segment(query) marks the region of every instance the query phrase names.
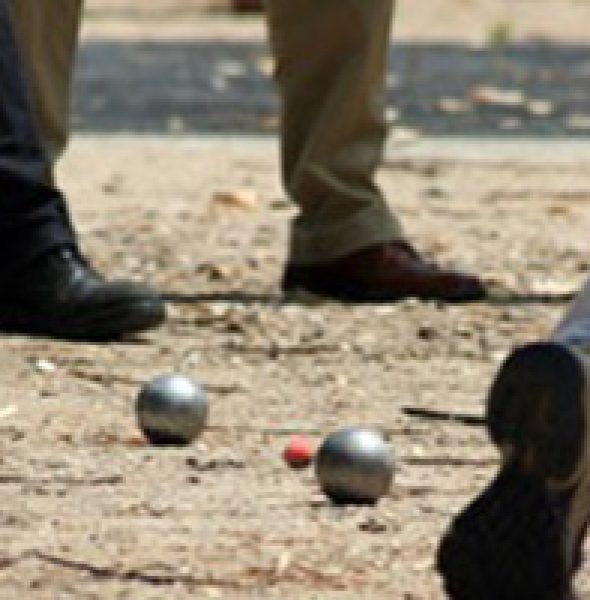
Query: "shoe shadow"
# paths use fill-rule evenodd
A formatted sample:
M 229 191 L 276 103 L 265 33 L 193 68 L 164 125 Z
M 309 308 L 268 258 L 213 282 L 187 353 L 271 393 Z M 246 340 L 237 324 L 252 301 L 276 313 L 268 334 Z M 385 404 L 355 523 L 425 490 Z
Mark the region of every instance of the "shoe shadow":
M 224 302 L 230 302 L 244 304 L 260 304 L 272 306 L 290 304 L 308 304 L 308 298 L 299 302 L 296 296 L 277 294 L 256 294 L 239 291 L 232 291 L 210 292 L 204 293 L 187 293 L 165 292 L 161 295 L 164 301 L 173 304 L 190 304 Z M 562 305 L 570 302 L 577 296 L 575 291 L 562 293 L 530 292 L 522 292 L 503 289 L 499 290 L 490 290 L 485 298 L 479 301 L 492 305 L 518 305 L 535 304 Z M 446 304 L 442 300 L 440 304 Z
M 560 305 L 567 304 L 573 300 L 577 295 L 576 291 L 561 293 L 535 292 L 521 292 L 506 290 L 491 290 L 483 301 L 492 305 L 520 305 L 531 304 Z
M 227 291 L 225 292 L 191 293 L 166 292 L 162 294 L 163 301 L 173 304 L 190 304 L 220 302 L 229 302 L 245 304 L 260 304 L 275 305 L 284 303 L 284 298 L 278 294 L 256 294 L 238 291 Z

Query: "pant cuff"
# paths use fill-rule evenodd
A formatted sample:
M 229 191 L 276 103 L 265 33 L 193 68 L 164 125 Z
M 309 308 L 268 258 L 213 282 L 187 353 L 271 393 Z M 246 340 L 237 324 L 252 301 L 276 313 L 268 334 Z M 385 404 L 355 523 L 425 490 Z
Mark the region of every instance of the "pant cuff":
M 331 227 L 322 227 L 321 232 L 314 232 L 299 225 L 297 217 L 294 221 L 291 236 L 289 255 L 289 262 L 293 264 L 315 264 L 333 261 L 363 248 L 404 238 L 401 225 L 397 218 L 391 213 L 385 203 L 365 209 Z

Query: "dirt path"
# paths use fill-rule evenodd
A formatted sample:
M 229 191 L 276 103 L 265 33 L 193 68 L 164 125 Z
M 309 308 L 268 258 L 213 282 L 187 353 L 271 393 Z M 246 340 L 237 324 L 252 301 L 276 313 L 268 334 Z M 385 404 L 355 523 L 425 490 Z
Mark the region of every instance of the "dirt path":
M 586 159 L 551 160 L 551 152 L 506 159 L 487 155 L 476 160 L 433 153 L 410 157 L 391 152 L 379 178 L 418 247 L 439 260 L 481 272 L 497 290 L 493 301 L 460 307 L 406 301 L 388 307 L 281 304 L 277 290 L 291 211 L 278 182 L 276 146 L 272 138 L 112 135 L 118 129 L 95 124 L 82 128 L 60 168 L 60 178 L 70 195 L 84 246 L 99 267 L 113 275 L 148 279 L 170 297 L 170 320 L 161 331 L 116 344 L 92 345 L 5 336 L 0 349 L 0 384 L 5 393 L 0 408 L 0 599 L 177 599 L 190 598 L 322 600 L 436 600 L 443 597 L 432 563 L 437 541 L 449 518 L 494 472 L 497 456 L 480 427 L 416 419 L 405 414 L 404 406 L 479 414 L 494 369 L 513 345 L 545 335 L 589 270 L 590 178 Z M 399 468 L 391 494 L 374 508 L 335 508 L 321 497 L 312 472 L 291 472 L 280 461 L 288 430 L 305 430 L 316 443 L 331 430 L 348 424 L 371 424 L 388 429 Z M 168 371 L 181 371 L 207 383 L 211 405 L 210 430 L 186 449 L 158 450 L 140 444 L 132 404 L 142 381 Z M 94 14 L 85 34 L 93 54 L 110 36 L 118 39 L 130 22 Z M 254 189 L 257 198 L 249 207 L 226 207 L 211 202 L 215 191 L 238 188 Z M 261 28 L 255 20 L 222 25 L 233 31 L 258 39 Z M 532 5 L 555 9 L 557 2 L 519 2 L 540 18 Z M 590 597 L 590 579 L 581 575 L 582 597 Z M 91 60 L 84 76 L 105 77 L 92 69 Z M 153 22 L 146 18 L 138 26 L 155 31 Z M 571 3 L 573 11 L 584 11 L 585 3 Z M 475 10 L 476 2 L 463 2 L 467 10 Z M 545 26 L 561 31 L 549 18 Z
M 496 302 L 457 307 L 407 302 L 381 307 L 348 307 L 330 303 L 310 307 L 278 304 L 276 291 L 290 210 L 279 195 L 273 148 L 268 142 L 196 142 L 191 140 L 78 138 L 62 168 L 63 181 L 70 191 L 85 246 L 100 267 L 112 273 L 149 279 L 171 297 L 170 320 L 162 331 L 123 343 L 97 346 L 5 337 L 0 374 L 4 395 L 0 426 L 2 451 L 0 533 L 4 550 L 0 597 L 13 598 L 366 598 L 433 599 L 442 597 L 431 563 L 437 539 L 451 514 L 492 474 L 496 455 L 480 428 L 417 420 L 402 413 L 406 406 L 480 414 L 482 399 L 497 364 L 512 345 L 542 335 L 564 307 L 562 294 L 578 286 L 590 264 L 587 242 L 590 177 L 585 166 L 436 160 L 391 161 L 380 176 L 418 244 L 441 259 L 481 270 L 488 278 L 522 292 L 519 298 L 498 295 Z M 320 497 L 312 473 L 290 473 L 279 457 L 288 437 L 275 429 L 303 429 L 316 441 L 335 428 L 356 422 L 389 428 L 399 467 L 393 492 L 374 509 L 335 509 Z M 188 449 L 160 451 L 138 445 L 132 403 L 142 380 L 173 369 L 198 377 L 210 387 L 212 429 Z M 246 185 L 259 191 L 259 204 L 253 209 L 229 209 L 210 205 L 215 189 Z

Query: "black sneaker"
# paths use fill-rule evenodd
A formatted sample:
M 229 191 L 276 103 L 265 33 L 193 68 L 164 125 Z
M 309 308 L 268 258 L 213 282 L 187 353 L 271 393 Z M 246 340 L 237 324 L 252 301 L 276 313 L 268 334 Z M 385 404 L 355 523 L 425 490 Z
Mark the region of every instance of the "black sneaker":
M 91 268 L 75 249 L 67 247 L 56 249 L 44 255 L 13 278 L 0 284 L 0 330 L 11 333 L 29 334 L 76 340 L 104 341 L 118 338 L 125 334 L 146 330 L 162 323 L 165 318 L 164 304 L 160 296 L 148 288 L 134 283 L 123 281 L 108 282 Z
M 503 364 L 492 386 L 488 399 L 488 428 L 492 439 L 503 453 L 503 464 L 499 473 L 486 489 L 453 520 L 438 549 L 437 567 L 443 578 L 446 591 L 452 600 L 572 600 L 572 577 L 581 562 L 581 547 L 590 513 L 590 466 L 588 451 L 587 377 L 584 359 L 568 346 L 552 342 L 529 344 L 515 351 Z

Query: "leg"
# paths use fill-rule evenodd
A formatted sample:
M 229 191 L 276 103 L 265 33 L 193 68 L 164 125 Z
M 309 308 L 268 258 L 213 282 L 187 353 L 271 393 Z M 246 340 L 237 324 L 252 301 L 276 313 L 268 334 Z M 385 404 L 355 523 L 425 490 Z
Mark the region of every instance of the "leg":
M 0 213 L 4 215 L 0 222 L 0 250 L 3 261 L 0 267 L 1 276 L 5 277 L 54 247 L 68 244 L 75 245 L 75 238 L 61 193 L 42 182 L 50 165 L 39 141 L 36 124 L 33 119 L 23 74 L 20 65 L 20 54 L 16 48 L 6 1 L 0 0 L 0 178 L 2 194 L 0 205 Z
M 23 57 L 27 82 L 31 95 L 37 123 L 46 153 L 53 163 L 62 153 L 67 142 L 69 129 L 71 86 L 77 41 L 81 18 L 82 0 L 9 0 L 15 33 Z
M 392 0 L 296 0 L 270 0 L 267 7 L 271 37 L 277 61 L 277 79 L 283 99 L 282 130 L 283 177 L 286 189 L 301 209 L 293 227 L 291 257 L 295 263 L 310 263 L 337 258 L 372 244 L 386 242 L 402 237 L 400 224 L 388 209 L 380 191 L 374 184 L 373 177 L 382 153 L 386 130 L 383 115 L 385 67 L 393 5 Z
M 530 344 L 515 350 L 501 366 L 489 393 L 487 407 L 489 433 L 503 455 L 503 463 L 499 474 L 486 489 L 455 518 L 439 547 L 438 567 L 445 581 L 447 591 L 454 600 L 500 600 L 504 599 L 567 600 L 572 597 L 571 580 L 581 561 L 581 545 L 590 514 L 590 361 L 585 351 L 590 345 L 590 286 L 586 286 L 549 341 Z
M 59 191 L 45 183 L 50 164 L 41 144 L 25 80 L 21 57 L 15 40 L 7 0 L 0 0 L 0 257 L 0 329 L 7 331 L 82 339 L 109 339 L 159 324 L 164 319 L 164 309 L 161 299 L 149 289 L 125 282 L 109 283 L 97 274 L 80 255 L 63 196 Z
M 271 41 L 277 60 L 276 77 L 282 97 L 281 149 L 283 178 L 286 189 L 301 211 L 293 223 L 289 262 L 283 282 L 285 291 L 299 288 L 336 298 L 358 301 L 386 301 L 411 296 L 461 301 L 479 298 L 484 294 L 481 284 L 473 278 L 442 270 L 424 262 L 404 240 L 399 222 L 391 212 L 374 180 L 375 171 L 381 158 L 386 131 L 384 120 L 384 88 L 393 0 L 266 0 Z

